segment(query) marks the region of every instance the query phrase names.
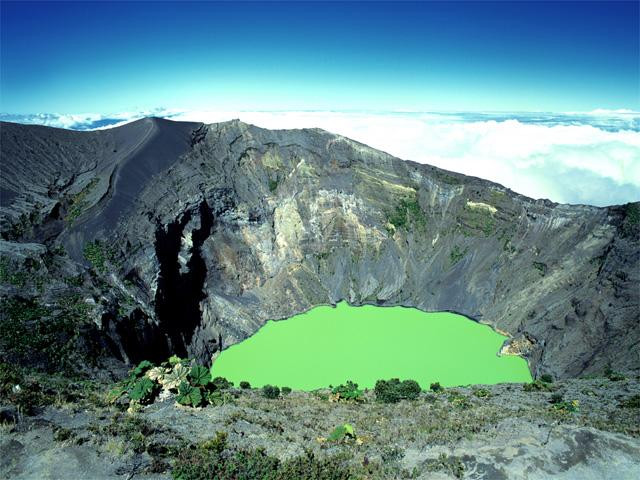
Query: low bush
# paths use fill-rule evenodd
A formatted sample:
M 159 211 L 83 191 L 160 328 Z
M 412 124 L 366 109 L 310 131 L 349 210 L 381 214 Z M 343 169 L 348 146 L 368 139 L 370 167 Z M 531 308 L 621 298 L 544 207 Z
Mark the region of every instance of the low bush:
M 421 391 L 419 384 L 414 380 L 405 380 L 401 382 L 397 377 L 389 380 L 377 380 L 374 390 L 377 400 L 384 403 L 396 403 L 404 399 L 409 400 L 413 400 L 417 399 Z
M 241 381 L 239 384 L 240 388 L 243 389 L 250 389 L 251 387 L 250 383 L 247 381 Z
M 285 387 L 287 386 L 283 387 L 282 387 L 281 391 L 283 395 L 289 395 L 291 393 L 292 389 L 289 387 Z
M 444 391 L 444 389 L 440 384 L 439 382 L 435 382 L 430 384 L 430 390 L 436 393 L 438 393 Z
M 527 392 L 538 391 L 551 391 L 553 390 L 553 386 L 540 380 L 535 380 L 534 382 L 526 384 L 523 385 L 523 390 Z
M 554 380 L 553 379 L 552 375 L 548 374 L 544 374 L 540 376 L 540 381 L 547 383 L 553 383 Z
M 620 407 L 625 408 L 640 408 L 640 394 L 636 394 L 636 395 L 631 396 L 619 403 Z
M 280 393 L 280 389 L 276 386 L 270 385 L 268 384 L 263 386 L 262 391 L 263 396 L 270 399 L 274 399 L 279 397 Z

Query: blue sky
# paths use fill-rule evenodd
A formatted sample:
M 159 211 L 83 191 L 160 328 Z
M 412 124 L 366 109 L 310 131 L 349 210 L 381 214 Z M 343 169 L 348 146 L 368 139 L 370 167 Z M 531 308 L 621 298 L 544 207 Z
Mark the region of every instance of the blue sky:
M 17 3 L 1 2 L 0 112 L 9 113 L 56 112 L 60 113 L 133 111 L 160 107 L 184 109 L 318 110 L 511 111 L 588 111 L 598 108 L 640 110 L 639 2 L 393 3 L 157 3 Z

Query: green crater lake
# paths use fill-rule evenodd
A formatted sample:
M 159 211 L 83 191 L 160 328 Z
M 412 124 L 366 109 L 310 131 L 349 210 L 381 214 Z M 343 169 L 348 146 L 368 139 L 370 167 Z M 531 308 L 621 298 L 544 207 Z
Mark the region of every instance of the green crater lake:
M 252 336 L 222 352 L 212 367 L 213 376 L 223 376 L 237 384 L 246 379 L 254 388 L 269 384 L 304 390 L 311 390 L 340 384 L 352 379 L 362 387 L 372 388 L 377 380 L 397 377 L 401 379 L 414 379 L 426 390 L 432 382 L 439 382 L 444 386 L 532 381 L 527 362 L 519 356 L 497 356 L 506 337 L 487 327 L 463 316 L 447 312 L 427 313 L 413 308 L 365 306 L 355 307 L 341 301 L 336 307 L 320 306 L 285 320 L 269 321 Z

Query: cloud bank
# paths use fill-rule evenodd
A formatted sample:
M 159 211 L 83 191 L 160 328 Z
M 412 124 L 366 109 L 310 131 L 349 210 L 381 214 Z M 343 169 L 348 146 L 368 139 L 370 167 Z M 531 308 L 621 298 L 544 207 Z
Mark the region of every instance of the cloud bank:
M 546 198 L 563 203 L 580 203 L 602 206 L 640 200 L 640 113 L 626 110 L 598 110 L 586 113 L 511 113 L 324 112 L 284 112 L 174 111 L 158 109 L 150 112 L 123 113 L 105 116 L 95 114 L 69 115 L 40 114 L 27 117 L 0 115 L 0 119 L 25 123 L 37 123 L 81 130 L 106 128 L 149 115 L 161 116 L 165 118 L 213 123 L 237 118 L 264 128 L 279 129 L 317 127 L 343 135 L 399 157 L 494 181 L 522 194 L 535 198 Z

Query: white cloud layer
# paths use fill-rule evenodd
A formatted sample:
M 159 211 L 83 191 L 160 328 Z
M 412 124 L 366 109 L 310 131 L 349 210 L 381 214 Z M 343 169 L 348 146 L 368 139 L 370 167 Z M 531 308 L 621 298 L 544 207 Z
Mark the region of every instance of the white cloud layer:
M 188 112 L 157 110 L 153 112 L 130 113 L 106 116 L 88 114 L 59 116 L 58 125 L 52 115 L 46 118 L 47 124 L 69 128 L 105 128 L 151 114 L 173 119 L 213 123 L 237 118 L 264 128 L 280 129 L 317 127 L 343 135 L 399 157 L 494 181 L 522 194 L 535 198 L 545 198 L 564 203 L 582 203 L 601 206 L 640 200 L 640 113 L 626 110 L 609 111 L 599 110 L 587 113 L 543 114 L 494 114 L 389 112 L 369 113 L 322 112 Z M 46 123 L 40 120 L 27 123 Z

